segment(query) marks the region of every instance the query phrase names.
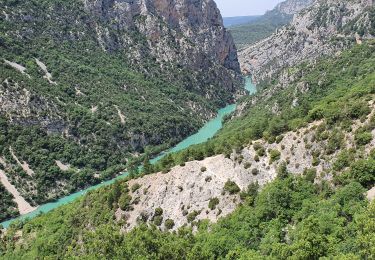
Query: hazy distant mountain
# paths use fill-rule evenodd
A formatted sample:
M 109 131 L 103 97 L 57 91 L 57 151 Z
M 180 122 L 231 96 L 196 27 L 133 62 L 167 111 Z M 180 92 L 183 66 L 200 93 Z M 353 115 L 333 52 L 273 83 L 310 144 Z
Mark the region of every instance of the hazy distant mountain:
M 257 83 L 271 79 L 275 80 L 275 75 L 285 68 L 292 67 L 304 61 L 313 61 L 323 56 L 331 56 L 341 51 L 350 47 L 356 43 L 360 43 L 364 39 L 373 39 L 375 31 L 373 30 L 375 22 L 374 15 L 375 6 L 370 0 L 354 0 L 350 1 L 342 0 L 317 0 L 308 8 L 294 16 L 293 20 L 289 25 L 279 29 L 273 34 L 262 41 L 248 47 L 240 52 L 239 57 L 242 71 L 251 74 Z
M 229 27 L 238 25 L 247 24 L 247 23 L 256 21 L 260 17 L 260 15 L 258 16 L 246 16 L 228 17 L 224 17 L 223 20 L 224 26 L 228 28 Z
M 279 3 L 274 9 L 267 12 L 263 16 L 257 17 L 257 19 L 244 23 L 233 25 L 229 29 L 231 32 L 236 44 L 239 49 L 241 49 L 248 45 L 252 44 L 271 35 L 278 28 L 290 23 L 294 15 L 303 9 L 311 5 L 314 0 L 286 0 L 286 1 Z

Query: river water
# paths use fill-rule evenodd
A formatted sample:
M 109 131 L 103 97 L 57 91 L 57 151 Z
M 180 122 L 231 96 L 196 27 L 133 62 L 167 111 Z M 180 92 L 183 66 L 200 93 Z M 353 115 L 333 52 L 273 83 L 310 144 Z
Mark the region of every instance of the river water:
M 202 143 L 213 137 L 222 127 L 222 121 L 225 116 L 233 112 L 236 108 L 236 104 L 231 104 L 219 110 L 217 116 L 213 119 L 206 123 L 197 133 L 193 135 L 188 137 L 166 152 L 149 161 L 154 164 L 161 159 L 166 155 L 170 153 L 177 152 L 185 149 L 192 145 L 194 145 Z M 35 211 L 1 223 L 1 224 L 6 229 L 10 224 L 16 220 L 23 220 L 27 218 L 32 218 L 42 213 L 45 213 L 65 204 L 69 203 L 82 196 L 86 193 L 91 190 L 97 189 L 101 187 L 109 185 L 113 183 L 117 180 L 127 177 L 127 173 L 123 173 L 123 174 L 113 179 L 88 188 L 84 190 L 77 192 L 61 198 L 59 200 L 39 206 Z M 252 82 L 250 77 L 245 77 L 245 89 L 249 91 L 250 94 L 254 94 L 256 91 L 256 86 Z

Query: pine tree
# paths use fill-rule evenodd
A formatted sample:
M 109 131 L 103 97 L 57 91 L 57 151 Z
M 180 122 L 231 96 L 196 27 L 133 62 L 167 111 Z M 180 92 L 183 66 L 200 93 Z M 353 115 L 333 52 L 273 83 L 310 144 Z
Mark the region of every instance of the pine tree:
M 146 154 L 143 164 L 143 171 L 145 174 L 149 174 L 153 172 L 153 168 L 150 162 L 150 158 L 148 154 Z

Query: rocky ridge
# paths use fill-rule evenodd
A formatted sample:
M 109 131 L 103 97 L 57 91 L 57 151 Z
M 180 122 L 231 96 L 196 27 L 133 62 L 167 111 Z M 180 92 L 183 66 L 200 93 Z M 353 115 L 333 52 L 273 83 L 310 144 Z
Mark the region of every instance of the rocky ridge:
M 134 62 L 142 66 L 143 58 L 151 56 L 161 63 L 173 63 L 177 65 L 190 67 L 195 72 L 202 70 L 210 76 L 204 82 L 215 82 L 230 90 L 234 89 L 233 81 L 227 80 L 240 72 L 236 49 L 231 35 L 224 29 L 221 15 L 214 1 L 210 0 L 193 1 L 189 0 L 170 1 L 166 0 L 156 1 L 151 0 L 123 1 L 107 0 L 103 1 L 91 0 L 84 1 L 86 11 L 94 16 L 94 25 L 98 42 L 104 50 L 126 49 L 125 55 Z M 131 34 L 133 31 L 139 32 L 148 44 L 140 46 L 134 42 Z M 113 26 L 119 33 L 111 33 Z M 213 76 L 217 76 L 221 80 L 215 80 Z
M 374 25 L 373 10 L 374 4 L 372 0 L 339 1 L 324 1 L 316 0 L 312 6 L 305 9 L 295 16 L 291 24 L 280 29 L 275 33 L 269 37 L 240 52 L 239 56 L 242 72 L 253 75 L 253 80 L 257 83 L 265 81 L 275 77 L 279 72 L 286 68 L 290 68 L 303 62 L 310 62 L 315 60 L 320 57 L 327 55 L 334 55 L 355 43 L 361 43 L 361 39 L 368 39 L 374 37 Z
M 230 180 L 237 184 L 241 191 L 245 191 L 250 184 L 258 183 L 262 187 L 276 178 L 281 164 L 286 161 L 287 171 L 295 175 L 312 173 L 316 183 L 320 183 L 324 181 L 332 182 L 335 177 L 336 162 L 340 153 L 353 149 L 357 149 L 354 136 L 356 130 L 374 120 L 375 116 L 375 107 L 374 102 L 370 100 L 369 105 L 372 112 L 368 115 L 365 121 L 356 120 L 352 122 L 352 131 L 346 134 L 344 138 L 344 148 L 332 152 L 327 152 L 327 141 L 316 138 L 322 130 L 332 134 L 332 130 L 326 130 L 326 124 L 322 121 L 316 121 L 296 131 L 284 133 L 280 142 L 271 144 L 262 139 L 255 141 L 238 152 L 234 151 L 228 158 L 222 155 L 207 158 L 201 161 L 186 162 L 186 165 L 173 167 L 169 173 L 159 173 L 145 176 L 128 182 L 129 187 L 135 187 L 130 194 L 132 198 L 131 202 L 132 206 L 130 210 L 125 211 L 118 208 L 115 215 L 118 222 L 124 221 L 123 231 L 127 231 L 133 228 L 142 220 L 153 224 L 155 209 L 162 209 L 162 222 L 158 224 L 164 229 L 164 221 L 171 218 L 174 222 L 174 230 L 185 225 L 194 225 L 194 221 L 209 219 L 212 223 L 233 212 L 241 202 L 241 197 L 239 191 L 232 194 L 225 189 L 226 183 Z M 375 129 L 372 129 L 372 140 L 362 149 L 365 154 L 356 156 L 368 156 L 371 150 L 375 145 Z M 213 208 L 209 205 L 213 199 L 218 199 Z M 373 190 L 369 190 L 368 195 L 369 199 L 372 199 Z
M 287 15 L 293 15 L 299 13 L 299 12 L 312 4 L 314 0 L 288 0 L 278 4 L 275 8 L 275 10 L 282 14 Z
M 287 0 L 280 3 L 272 10 L 268 11 L 263 15 L 249 22 L 250 23 L 241 24 L 229 27 L 229 29 L 232 34 L 238 49 L 242 50 L 263 39 L 268 37 L 278 29 L 285 25 L 289 24 L 292 20 L 294 15 L 303 9 L 309 6 L 313 3 L 313 0 Z

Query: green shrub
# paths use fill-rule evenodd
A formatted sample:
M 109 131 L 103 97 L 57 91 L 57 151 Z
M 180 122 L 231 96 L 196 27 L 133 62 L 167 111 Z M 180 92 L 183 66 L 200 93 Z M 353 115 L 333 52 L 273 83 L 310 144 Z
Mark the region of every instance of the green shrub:
M 161 216 L 155 216 L 153 219 L 153 223 L 157 226 L 161 226 L 161 225 L 163 221 L 163 217 Z
M 353 119 L 358 119 L 364 116 L 367 116 L 371 111 L 369 107 L 367 102 L 363 101 L 359 101 L 359 102 L 350 103 L 348 107 L 349 107 L 348 112 L 347 112 L 350 118 L 351 117 Z
M 252 164 L 250 162 L 246 162 L 244 165 L 245 170 L 246 169 L 249 169 L 250 168 Z
M 344 147 L 344 143 L 345 135 L 340 131 L 336 129 L 331 133 L 331 134 L 328 140 L 326 151 L 327 154 L 331 154 Z
M 352 152 L 348 150 L 344 150 L 338 155 L 336 160 L 333 165 L 333 169 L 336 171 L 340 171 L 344 169 L 345 168 L 350 166 L 351 162 L 353 162 L 355 158 L 353 152 Z
M 277 171 L 277 177 L 280 179 L 286 179 L 289 175 L 289 173 L 287 169 L 287 164 L 286 162 L 282 162 L 278 168 Z
M 257 142 L 253 144 L 253 147 L 255 151 L 257 151 L 262 148 L 264 147 L 258 142 Z
M 156 208 L 154 212 L 154 216 L 162 216 L 163 214 L 163 209 L 159 207 L 157 208 Z
M 370 157 L 375 160 L 375 149 L 372 149 L 370 152 Z
M 166 228 L 167 229 L 169 230 L 174 228 L 173 227 L 175 226 L 175 224 L 174 220 L 170 219 L 167 219 L 167 221 L 166 219 L 164 224 Z
M 367 160 L 360 160 L 352 164 L 352 165 L 349 172 L 349 177 L 362 184 L 364 187 L 371 188 L 374 186 L 375 182 L 375 160 L 371 158 Z
M 212 210 L 214 210 L 219 203 L 219 199 L 216 197 L 214 198 L 212 198 L 210 199 L 208 207 Z
M 224 191 L 230 192 L 228 193 L 232 195 L 237 193 L 240 192 L 240 188 L 239 187 L 235 182 L 229 180 L 225 183 L 224 187 Z
M 318 166 L 320 163 L 320 158 L 316 156 L 313 156 L 312 162 L 312 166 Z
M 205 167 L 201 167 L 200 171 L 201 169 L 201 172 L 206 172 L 207 170 L 207 168 Z
M 282 135 L 278 136 L 276 139 L 276 143 L 278 144 L 283 140 L 284 136 Z
M 259 170 L 257 168 L 253 168 L 251 172 L 254 176 L 259 174 Z
M 133 193 L 137 191 L 141 186 L 140 184 L 136 183 L 132 185 L 131 190 Z
M 128 194 L 122 194 L 119 199 L 118 202 L 118 204 L 121 210 L 127 211 L 131 209 L 130 204 L 130 203 L 132 199 L 132 197 Z
M 245 200 L 246 198 L 247 205 L 253 206 L 256 197 L 258 193 L 259 187 L 259 186 L 258 182 L 256 182 L 248 185 L 247 189 L 241 192 L 240 195 L 241 200 Z
M 140 224 L 142 223 L 146 223 L 149 218 L 148 214 L 145 212 L 141 212 L 139 216 L 138 216 L 136 221 L 138 221 L 136 222 Z
M 270 153 L 270 164 L 272 164 L 274 162 L 279 160 L 281 156 L 281 153 L 277 150 L 271 150 Z
M 266 152 L 264 148 L 263 147 L 257 150 L 257 155 L 260 157 L 264 156 Z
M 314 168 L 310 169 L 305 169 L 303 174 L 307 181 L 314 183 L 315 179 L 317 175 L 317 170 Z
M 187 215 L 187 219 L 189 223 L 193 222 L 200 213 L 200 212 L 194 210 L 193 212 L 192 212 Z
M 364 129 L 361 128 L 357 130 L 355 134 L 355 140 L 357 145 L 361 146 L 366 145 L 372 141 L 373 137 L 371 132 L 367 131 Z

